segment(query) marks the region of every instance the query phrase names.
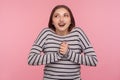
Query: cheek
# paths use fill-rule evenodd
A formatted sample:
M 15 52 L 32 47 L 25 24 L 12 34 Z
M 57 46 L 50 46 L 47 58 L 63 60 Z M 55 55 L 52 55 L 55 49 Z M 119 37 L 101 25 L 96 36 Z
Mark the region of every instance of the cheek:
M 66 18 L 66 22 L 69 23 L 71 23 L 71 19 L 70 18 Z
M 52 22 L 53 25 L 57 25 L 55 24 L 57 23 L 55 19 L 53 19 Z
M 68 22 L 66 23 L 71 24 L 71 20 L 70 19 L 66 21 Z

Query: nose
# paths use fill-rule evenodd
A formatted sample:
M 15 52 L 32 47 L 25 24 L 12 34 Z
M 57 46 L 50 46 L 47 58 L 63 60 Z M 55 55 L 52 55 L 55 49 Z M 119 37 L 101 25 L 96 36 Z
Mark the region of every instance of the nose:
M 63 21 L 64 19 L 65 18 L 61 16 L 60 19 L 60 21 Z

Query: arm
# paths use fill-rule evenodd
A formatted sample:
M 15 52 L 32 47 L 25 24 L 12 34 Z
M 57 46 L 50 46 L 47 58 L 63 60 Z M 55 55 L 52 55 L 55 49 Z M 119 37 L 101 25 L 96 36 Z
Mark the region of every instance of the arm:
M 35 40 L 33 45 L 30 51 L 28 59 L 28 64 L 31 65 L 37 65 L 50 64 L 48 63 L 59 61 L 57 60 L 61 59 L 61 56 L 60 58 L 59 53 L 55 52 L 57 53 L 50 53 L 46 54 L 48 53 L 44 54 L 41 54 L 43 50 L 44 44 L 46 40 L 48 34 L 48 30 L 46 29 L 44 29 L 38 36 L 36 40 Z
M 80 44 L 82 48 L 83 54 L 80 54 L 76 53 L 70 49 L 68 49 L 68 57 L 67 58 L 71 61 L 76 63 L 85 65 L 90 66 L 96 66 L 98 61 L 97 62 L 97 58 L 94 50 L 90 42 L 83 31 L 80 29 L 77 30 L 77 31 L 79 35 Z

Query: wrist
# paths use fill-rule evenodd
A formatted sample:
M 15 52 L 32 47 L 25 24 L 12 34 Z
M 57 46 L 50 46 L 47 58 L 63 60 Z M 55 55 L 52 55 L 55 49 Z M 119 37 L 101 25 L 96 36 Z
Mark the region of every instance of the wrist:
M 63 54 L 64 57 L 68 57 L 69 51 L 71 49 L 68 48 L 65 54 Z

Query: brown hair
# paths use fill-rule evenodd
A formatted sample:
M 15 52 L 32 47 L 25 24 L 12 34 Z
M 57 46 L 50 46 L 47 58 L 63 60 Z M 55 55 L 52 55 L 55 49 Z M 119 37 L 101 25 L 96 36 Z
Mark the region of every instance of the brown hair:
M 48 27 L 55 31 L 55 28 L 53 24 L 52 23 L 52 18 L 55 11 L 60 8 L 64 8 L 69 12 L 71 20 L 71 24 L 69 26 L 68 31 L 71 31 L 74 26 L 75 28 L 75 21 L 72 13 L 70 9 L 71 8 L 66 7 L 68 6 L 62 5 L 58 5 L 54 7 L 51 13 L 49 20 Z

